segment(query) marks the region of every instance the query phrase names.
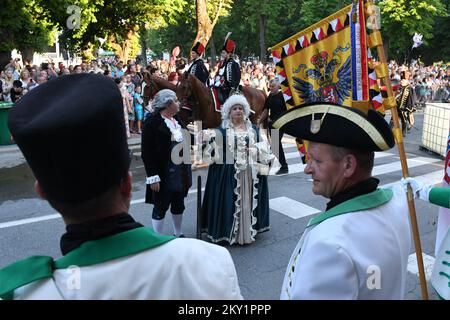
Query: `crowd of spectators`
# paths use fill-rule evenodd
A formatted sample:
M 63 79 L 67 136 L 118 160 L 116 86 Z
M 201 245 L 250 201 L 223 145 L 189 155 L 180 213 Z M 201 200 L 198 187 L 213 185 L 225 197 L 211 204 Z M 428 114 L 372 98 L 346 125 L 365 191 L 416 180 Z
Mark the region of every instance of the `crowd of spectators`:
M 124 96 L 124 108 L 130 132 L 140 134 L 142 122 L 146 112 L 151 111 L 151 107 L 144 105 L 143 100 L 144 87 L 143 76 L 144 69 L 139 59 L 135 60 L 129 60 L 125 63 L 117 58 L 105 58 L 68 66 L 50 61 L 39 66 L 28 63 L 22 64 L 20 59 L 12 59 L 0 74 L 0 102 L 14 102 L 29 91 L 43 83 L 64 75 L 76 73 L 100 73 L 115 80 Z M 392 61 L 388 64 L 393 85 L 400 82 L 401 74 L 407 70 L 410 76 L 409 80 L 414 89 L 418 106 L 422 106 L 427 102 L 448 102 L 450 94 L 449 78 L 450 74 L 450 67 L 442 63 L 436 63 L 429 67 L 415 61 L 408 67 Z M 268 82 L 276 76 L 274 62 L 264 63 L 255 58 L 244 59 L 236 58 L 241 67 L 241 85 L 253 87 L 261 90 L 268 94 Z M 146 70 L 171 82 L 176 84 L 180 75 L 188 69 L 188 60 L 180 57 L 174 64 L 164 60 L 154 60 L 147 66 Z M 212 83 L 220 64 L 212 65 L 210 59 L 205 59 L 205 65 L 210 74 L 210 83 Z
M 450 73 L 450 66 L 442 63 L 436 63 L 431 66 L 425 66 L 417 61 L 412 62 L 409 67 L 405 65 L 400 65 L 394 61 L 390 61 L 389 66 L 390 76 L 393 86 L 398 85 L 401 80 L 402 74 L 408 74 L 407 80 L 409 80 L 411 86 L 413 87 L 415 95 L 416 107 L 423 108 L 426 102 L 450 102 L 450 87 L 449 83 Z

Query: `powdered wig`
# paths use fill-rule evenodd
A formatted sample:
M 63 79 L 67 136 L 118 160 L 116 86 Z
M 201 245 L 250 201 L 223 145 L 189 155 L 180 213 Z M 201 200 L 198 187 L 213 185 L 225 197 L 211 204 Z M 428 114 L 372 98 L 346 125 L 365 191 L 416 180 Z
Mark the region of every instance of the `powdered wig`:
M 230 118 L 230 113 L 232 108 L 236 105 L 242 105 L 244 109 L 244 116 L 248 118 L 250 114 L 250 106 L 247 100 L 244 96 L 239 94 L 235 94 L 235 95 L 230 96 L 226 101 L 222 107 L 221 112 L 222 116 L 222 120 L 229 120 Z
M 164 89 L 162 90 L 161 90 L 156 94 L 152 103 L 152 107 L 155 111 L 160 110 L 162 110 L 169 106 L 171 103 L 176 101 L 177 99 L 176 93 L 173 91 L 168 89 Z

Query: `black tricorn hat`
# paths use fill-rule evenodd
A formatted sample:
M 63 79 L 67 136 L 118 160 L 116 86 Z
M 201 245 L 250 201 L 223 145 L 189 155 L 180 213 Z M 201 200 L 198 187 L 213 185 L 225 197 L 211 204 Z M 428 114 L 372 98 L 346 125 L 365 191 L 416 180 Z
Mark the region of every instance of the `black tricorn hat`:
M 122 178 L 126 176 L 130 163 L 130 159 L 125 128 L 122 96 L 116 84 L 105 76 L 93 74 L 75 74 L 64 76 L 44 83 L 28 93 L 14 105 L 9 114 L 8 124 L 13 137 L 23 154 L 46 195 L 50 199 L 65 202 L 78 202 L 88 200 L 102 194 L 115 184 L 119 184 Z
M 310 141 L 322 143 L 353 149 L 372 151 L 382 151 L 390 149 L 395 145 L 393 134 L 388 124 L 379 113 L 371 109 L 369 110 L 367 115 L 361 111 L 355 108 L 351 108 L 323 102 L 298 106 L 289 110 L 282 115 L 274 122 L 273 127 L 293 136 Z

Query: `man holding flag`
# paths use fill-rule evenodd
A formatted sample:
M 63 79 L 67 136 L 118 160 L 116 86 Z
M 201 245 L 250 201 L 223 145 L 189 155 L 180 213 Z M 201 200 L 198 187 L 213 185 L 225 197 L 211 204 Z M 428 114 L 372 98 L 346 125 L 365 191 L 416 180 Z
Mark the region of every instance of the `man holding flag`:
M 374 151 L 383 151 L 394 147 L 394 138 L 388 124 L 377 112 L 370 110 L 367 115 L 355 109 L 327 103 L 318 103 L 291 109 L 274 123 L 274 128 L 293 136 L 310 141 L 308 152 L 309 158 L 305 173 L 310 174 L 313 180 L 313 192 L 330 199 L 324 212 L 310 220 L 288 264 L 282 288 L 281 299 L 403 299 L 407 272 L 407 265 L 411 244 L 411 238 L 406 195 L 400 183 L 391 189 L 378 189 L 379 180 L 371 176 L 374 159 Z
M 398 125 L 395 97 L 392 92 L 381 35 L 376 27 L 365 30 L 370 17 L 376 19 L 372 1 L 353 0 L 352 4 L 292 36 L 271 48 L 277 73 L 281 80 L 281 89 L 289 110 L 273 123 L 275 128 L 310 143 L 307 149 L 308 162 L 304 172 L 312 175 L 314 193 L 330 199 L 325 211 L 310 221 L 290 260 L 284 281 L 281 295 L 281 299 L 403 299 L 410 245 L 411 229 L 415 245 L 423 298 L 427 299 L 427 294 L 420 243 L 411 190 L 407 198 L 402 187 L 398 184 L 391 189 L 378 189 L 379 181 L 371 176 L 375 151 L 389 150 L 397 142 L 404 177 L 409 177 L 401 130 Z M 390 129 L 383 117 L 386 108 L 391 108 L 394 119 L 394 130 Z M 383 100 L 378 83 L 381 78 L 387 89 L 387 96 Z M 376 48 L 379 63 L 373 59 L 370 48 Z

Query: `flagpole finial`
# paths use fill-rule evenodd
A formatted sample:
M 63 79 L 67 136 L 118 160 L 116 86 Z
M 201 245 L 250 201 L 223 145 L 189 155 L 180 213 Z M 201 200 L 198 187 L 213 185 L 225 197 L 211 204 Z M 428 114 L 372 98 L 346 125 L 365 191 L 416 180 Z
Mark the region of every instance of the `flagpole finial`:
M 357 8 L 359 0 L 353 0 L 353 4 L 352 17 L 352 23 L 357 23 Z

